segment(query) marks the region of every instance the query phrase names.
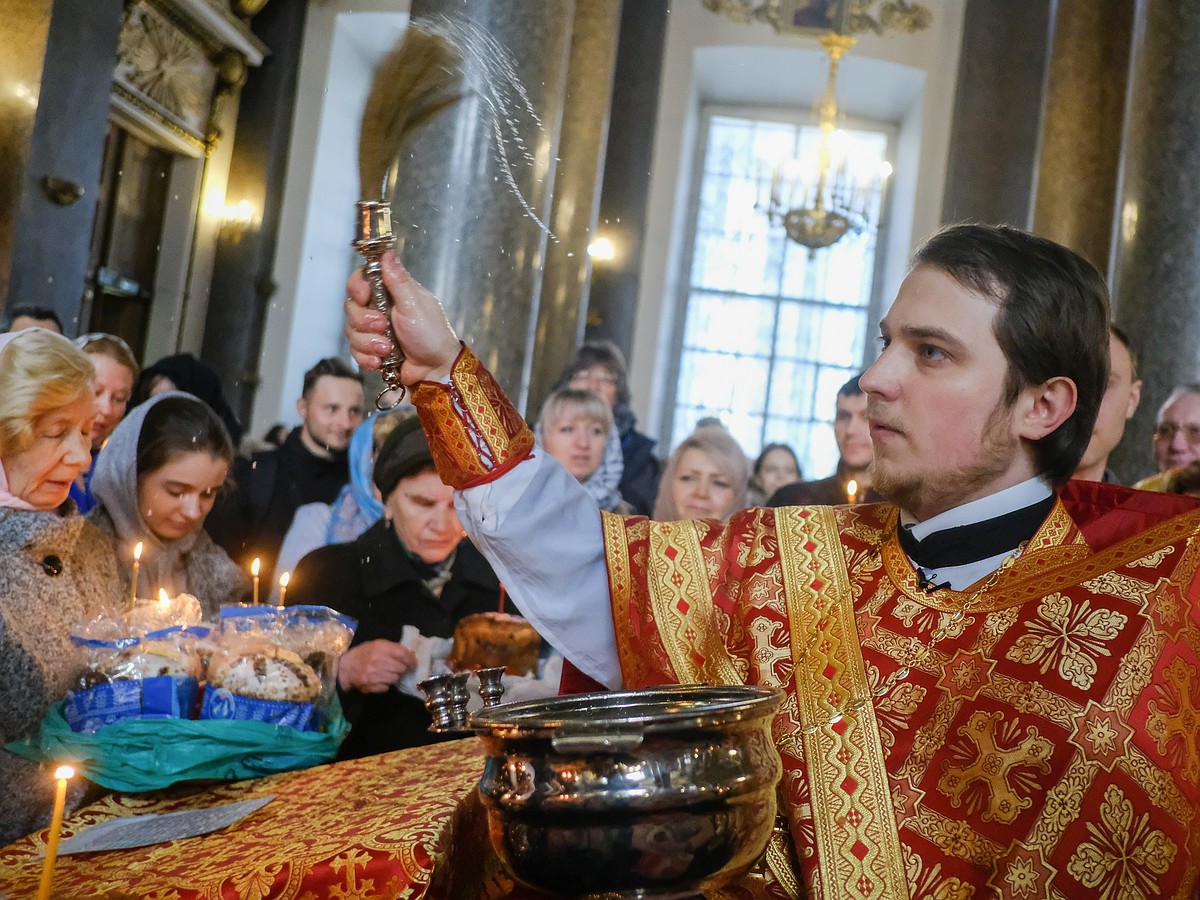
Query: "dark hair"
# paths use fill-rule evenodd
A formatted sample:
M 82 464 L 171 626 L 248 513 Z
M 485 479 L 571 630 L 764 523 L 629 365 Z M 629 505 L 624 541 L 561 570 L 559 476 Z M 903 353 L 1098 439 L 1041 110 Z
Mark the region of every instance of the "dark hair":
M 1166 492 L 1177 494 L 1193 494 L 1200 493 L 1200 462 L 1192 462 L 1175 471 L 1168 481 Z
M 767 456 L 772 452 L 776 450 L 782 450 L 788 453 L 796 467 L 798 480 L 803 480 L 803 472 L 797 456 L 792 447 L 785 443 L 775 442 L 764 445 L 760 453 L 753 463 L 752 470 L 752 479 L 757 479 L 760 473 L 761 468 Z
M 331 357 L 321 359 L 305 373 L 303 383 L 302 396 L 307 397 L 315 385 L 318 379 L 324 376 L 351 379 L 362 385 L 364 381 L 362 374 L 354 369 L 338 358 Z
M 566 387 L 572 378 L 577 374 L 598 365 L 605 367 L 616 377 L 616 404 L 628 405 L 631 399 L 628 381 L 628 368 L 625 355 L 615 343 L 605 340 L 585 343 L 578 347 L 566 366 L 556 388 Z
M 927 265 L 942 271 L 966 288 L 998 305 L 992 329 L 1007 362 L 1003 401 L 1011 406 L 1025 387 L 1041 384 L 1056 376 L 1072 379 L 1078 395 L 1074 412 L 1063 424 L 1033 445 L 1036 470 L 1056 486 L 1064 485 L 1076 468 L 1088 444 L 1108 378 L 1109 301 L 1106 283 L 1094 266 L 1079 255 L 1058 244 L 1011 227 L 969 224 L 948 226 L 928 239 L 914 256 L 914 266 Z
M 203 451 L 231 463 L 234 456 L 234 449 L 228 432 L 220 417 L 204 402 L 189 396 L 172 396 L 159 401 L 147 411 L 139 435 L 137 449 L 137 474 L 139 478 L 154 472 L 180 454 L 195 451 Z
M 1130 358 L 1131 364 L 1131 380 L 1137 381 L 1138 357 L 1131 344 L 1128 335 L 1120 327 L 1115 324 L 1110 324 L 1109 329 L 1110 333 L 1126 350 Z
M 56 311 L 50 308 L 31 305 L 18 305 L 10 309 L 7 317 L 5 331 L 10 330 L 15 319 L 22 316 L 33 319 L 53 321 L 61 334 L 63 330 L 62 322 Z
M 859 396 L 863 394 L 864 392 L 860 385 L 861 373 L 855 375 L 845 382 L 837 391 L 837 397 Z

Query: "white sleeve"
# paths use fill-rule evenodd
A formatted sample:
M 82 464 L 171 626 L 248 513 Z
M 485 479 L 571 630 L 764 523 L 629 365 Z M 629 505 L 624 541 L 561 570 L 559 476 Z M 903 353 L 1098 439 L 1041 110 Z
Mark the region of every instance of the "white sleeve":
M 535 449 L 531 457 L 490 483 L 456 493 L 456 508 L 471 540 L 492 565 L 510 597 L 539 633 L 585 674 L 612 689 L 622 685 L 615 640 L 599 509 L 573 476 L 543 450 Z

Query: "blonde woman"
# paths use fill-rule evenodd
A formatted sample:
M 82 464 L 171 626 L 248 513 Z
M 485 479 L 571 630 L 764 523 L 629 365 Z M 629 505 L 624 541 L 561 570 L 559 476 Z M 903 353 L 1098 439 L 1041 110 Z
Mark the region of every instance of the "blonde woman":
M 120 599 L 112 551 L 100 532 L 75 513 L 67 497 L 74 480 L 91 464 L 91 432 L 95 417 L 94 370 L 89 358 L 64 337 L 40 328 L 0 336 L 0 561 L 0 742 L 0 746 L 35 731 L 50 705 L 64 696 L 75 673 L 70 628 L 113 609 Z M 55 783 L 41 767 L 0 748 L 0 845 L 46 825 L 50 817 Z M 78 804 L 84 789 L 79 778 L 68 794 L 71 807 Z
M 707 424 L 699 427 L 676 448 L 665 469 L 652 519 L 662 521 L 695 518 L 709 518 L 725 521 L 733 513 L 746 507 L 750 475 L 750 464 L 740 445 L 721 424 Z
M 126 341 L 114 335 L 103 333 L 92 333 L 77 338 L 74 344 L 90 357 L 95 370 L 94 393 L 96 401 L 96 414 L 91 433 L 91 451 L 93 464 L 72 488 L 70 496 L 74 499 L 80 512 L 86 514 L 96 505 L 90 486 L 96 455 L 125 416 L 141 368 Z

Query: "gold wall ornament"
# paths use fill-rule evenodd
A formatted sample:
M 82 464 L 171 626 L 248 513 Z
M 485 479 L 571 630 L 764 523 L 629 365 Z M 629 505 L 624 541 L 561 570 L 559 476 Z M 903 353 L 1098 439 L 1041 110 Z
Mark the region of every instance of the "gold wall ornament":
M 247 67 L 261 65 L 268 48 L 230 10 L 228 0 L 221 4 L 203 0 L 132 0 L 126 4 L 113 81 L 113 119 L 146 142 L 181 155 L 196 157 L 211 153 L 221 135 L 218 123 L 225 101 L 236 94 L 244 82 Z
M 183 122 L 195 125 L 203 121 L 216 77 L 215 70 L 196 41 L 185 34 L 159 12 L 144 4 L 140 4 L 130 11 L 119 38 L 117 75 L 140 93 Z

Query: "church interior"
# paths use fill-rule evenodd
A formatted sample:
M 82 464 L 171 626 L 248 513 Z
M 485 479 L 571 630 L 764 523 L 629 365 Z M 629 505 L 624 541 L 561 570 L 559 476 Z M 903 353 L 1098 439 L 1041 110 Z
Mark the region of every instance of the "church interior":
M 6 163 L 0 185 L 0 289 L 7 307 L 29 303 L 56 309 L 72 334 L 106 330 L 125 337 L 143 362 L 190 351 L 215 368 L 251 435 L 292 420 L 298 381 L 313 359 L 343 353 L 341 302 L 346 273 L 360 261 L 352 248 L 361 108 L 375 67 L 412 18 L 472 20 L 501 45 L 530 101 L 524 118 L 507 109 L 519 145 L 505 174 L 483 106 L 473 97 L 440 115 L 399 166 L 393 186 L 397 241 L 412 272 L 443 297 L 452 321 L 532 417 L 579 340 L 611 339 L 628 357 L 634 410 L 664 456 L 704 416 L 722 417 L 751 455 L 771 440 L 793 443 L 807 470 L 828 469 L 836 455 L 830 429 L 833 389 L 873 357 L 878 318 L 896 292 L 914 247 L 944 222 L 1013 223 L 1074 247 L 1108 274 L 1117 320 L 1143 354 L 1144 401 L 1116 458 L 1131 480 L 1143 471 L 1154 409 L 1172 386 L 1193 377 L 1197 328 L 1190 158 L 1195 139 L 1187 13 L 1128 3 L 1026 3 L 1018 16 L 998 0 L 930 4 L 927 21 L 863 24 L 836 72 L 836 124 L 889 166 L 853 158 L 848 183 L 871 198 L 864 231 L 812 252 L 788 239 L 782 220 L 797 190 L 769 217 L 764 197 L 815 140 L 830 62 L 818 38 L 836 4 L 726 0 L 489 3 L 478 0 L 322 0 L 265 3 L 248 0 L 16 0 L 4 23 L 8 48 L 0 132 Z

